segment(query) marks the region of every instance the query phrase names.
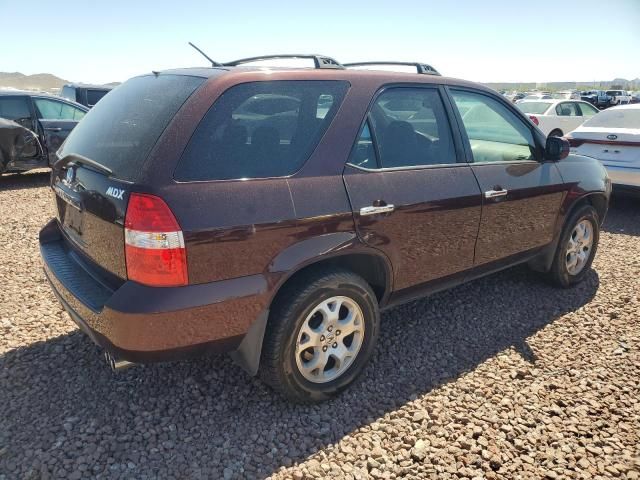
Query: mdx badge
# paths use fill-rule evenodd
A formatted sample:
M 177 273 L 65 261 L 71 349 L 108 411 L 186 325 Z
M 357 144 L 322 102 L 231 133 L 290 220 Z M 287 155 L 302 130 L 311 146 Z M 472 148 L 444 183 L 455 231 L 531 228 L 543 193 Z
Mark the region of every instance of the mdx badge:
M 106 195 L 111 197 L 114 198 L 122 200 L 125 190 L 114 187 L 109 187 L 106 191 Z

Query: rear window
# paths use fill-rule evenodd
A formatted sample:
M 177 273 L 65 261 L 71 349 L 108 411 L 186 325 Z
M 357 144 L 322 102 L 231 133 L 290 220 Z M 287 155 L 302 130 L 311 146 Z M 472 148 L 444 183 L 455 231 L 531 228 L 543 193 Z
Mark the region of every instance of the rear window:
M 615 108 L 602 111 L 585 122 L 582 126 L 589 127 L 621 128 L 640 129 L 640 109 L 626 108 Z
M 88 89 L 87 92 L 87 102 L 88 106 L 93 106 L 109 92 L 108 90 L 100 90 Z
M 548 110 L 552 103 L 546 102 L 522 102 L 517 104 L 517 107 L 525 113 L 530 114 L 542 114 Z
M 186 100 L 205 79 L 198 77 L 158 74 L 133 78 L 115 89 L 95 106 L 73 130 L 59 152 L 61 158 L 69 154 L 79 154 L 111 169 L 115 177 L 125 180 L 134 181 L 150 151 L 175 114 Z
M 334 117 L 348 88 L 348 83 L 339 81 L 269 81 L 240 84 L 227 90 L 208 111 L 193 135 L 175 172 L 176 181 L 189 181 L 221 180 L 274 177 L 290 175 L 300 168 L 315 148 Z

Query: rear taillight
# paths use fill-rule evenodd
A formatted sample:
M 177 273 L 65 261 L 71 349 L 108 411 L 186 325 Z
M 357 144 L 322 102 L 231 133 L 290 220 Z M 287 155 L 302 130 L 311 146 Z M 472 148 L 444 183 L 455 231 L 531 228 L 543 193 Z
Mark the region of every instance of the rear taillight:
M 186 255 L 183 234 L 175 217 L 165 202 L 157 196 L 147 194 L 131 193 L 125 218 L 125 247 L 127 274 L 129 279 L 149 286 L 179 286 L 188 284 Z
M 566 136 L 565 139 L 568 140 L 570 147 L 578 147 L 582 145 L 585 141 L 580 139 L 576 139 L 572 137 L 568 136 Z
M 537 117 L 533 115 L 529 115 L 529 117 L 535 125 L 539 126 L 539 121 Z

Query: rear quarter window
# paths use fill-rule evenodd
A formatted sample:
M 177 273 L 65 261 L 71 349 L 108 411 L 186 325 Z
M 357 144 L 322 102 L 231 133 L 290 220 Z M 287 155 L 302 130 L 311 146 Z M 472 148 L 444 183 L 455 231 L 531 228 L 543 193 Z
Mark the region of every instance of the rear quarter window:
M 334 117 L 347 91 L 349 83 L 340 81 L 268 81 L 246 83 L 235 86 L 224 92 L 209 110 L 194 132 L 176 169 L 174 177 L 179 181 L 223 180 L 287 176 L 298 170 L 310 156 Z
M 129 181 L 135 181 L 149 153 L 168 124 L 185 101 L 204 80 L 203 78 L 179 75 L 163 74 L 138 77 L 129 80 L 109 93 L 92 108 L 70 134 L 59 153 L 61 158 L 69 154 L 79 154 L 111 169 L 115 177 Z

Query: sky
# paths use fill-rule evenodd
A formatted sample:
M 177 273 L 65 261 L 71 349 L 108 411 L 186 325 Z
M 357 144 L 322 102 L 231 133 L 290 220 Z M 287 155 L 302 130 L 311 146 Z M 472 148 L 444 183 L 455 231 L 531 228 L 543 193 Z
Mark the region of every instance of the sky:
M 640 0 L 385 0 L 325 0 L 318 2 L 299 0 L 227 0 L 223 1 L 175 0 L 110 0 L 106 2 L 33 0 L 27 6 L 17 0 L 0 0 L 0 19 L 3 40 L 0 46 L 0 72 L 51 73 L 68 80 L 101 83 L 120 81 L 153 70 L 190 66 L 207 66 L 208 62 L 186 43 L 191 40 L 214 59 L 222 62 L 244 57 L 275 53 L 321 53 L 345 62 L 376 60 L 420 61 L 431 64 L 444 75 L 482 82 L 596 81 L 640 77 Z

